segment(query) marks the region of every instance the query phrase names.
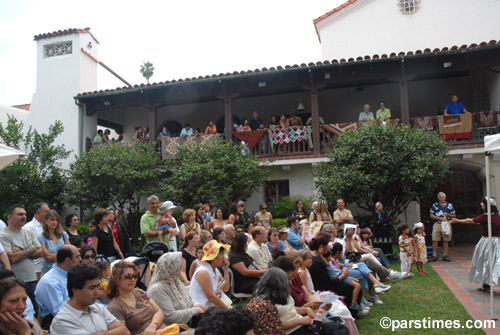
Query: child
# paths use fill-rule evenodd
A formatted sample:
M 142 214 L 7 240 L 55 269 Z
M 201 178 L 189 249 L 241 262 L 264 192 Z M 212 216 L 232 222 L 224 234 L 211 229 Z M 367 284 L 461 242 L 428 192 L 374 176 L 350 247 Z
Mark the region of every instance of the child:
M 419 253 L 415 253 L 415 258 L 414 260 L 417 264 L 418 275 L 424 275 L 429 273 L 423 270 L 423 263 L 427 263 L 427 250 L 425 240 L 424 225 L 420 221 L 419 223 L 415 223 L 414 228 L 414 238 L 418 248 Z
M 358 302 L 358 296 L 361 290 L 361 286 L 358 280 L 349 276 L 349 269 L 340 270 L 340 268 L 336 266 L 332 263 L 333 257 L 329 251 L 328 260 L 327 272 L 331 279 L 339 278 L 337 280 L 341 281 L 350 286 L 353 287 L 352 297 L 352 301 L 348 308 L 355 310 L 361 310 L 362 308 Z
M 162 238 L 163 230 L 167 229 L 171 229 L 175 226 L 175 222 L 169 212 L 169 209 L 165 202 L 159 209 L 159 211 L 161 215 L 157 218 L 156 223 L 156 230 L 158 234 L 158 240 L 162 242 Z
M 401 273 L 408 272 L 411 276 L 413 275 L 412 270 L 412 258 L 415 250 L 418 254 L 418 247 L 413 239 L 409 236 L 410 232 L 410 229 L 408 225 L 402 222 L 397 228 L 400 234 L 399 239 L 400 252 L 401 268 Z
M 198 266 L 199 266 L 204 255 L 203 250 L 204 245 L 200 244 L 197 248 L 196 246 L 196 253 L 197 259 L 191 263 L 191 265 L 189 271 L 189 278 L 192 278 L 193 275 Z
M 314 295 L 315 289 L 314 291 L 314 286 L 308 269 L 312 264 L 312 255 L 309 249 L 304 249 L 299 251 L 297 259 L 300 261 L 299 266 L 298 274 L 305 289 L 307 289 L 310 295 Z
M 109 282 L 109 278 L 111 275 L 111 270 L 110 263 L 102 260 L 96 264 L 100 272 L 98 290 L 98 297 L 97 302 L 106 306 L 110 303 L 110 301 L 107 297 L 107 294 L 106 294 Z

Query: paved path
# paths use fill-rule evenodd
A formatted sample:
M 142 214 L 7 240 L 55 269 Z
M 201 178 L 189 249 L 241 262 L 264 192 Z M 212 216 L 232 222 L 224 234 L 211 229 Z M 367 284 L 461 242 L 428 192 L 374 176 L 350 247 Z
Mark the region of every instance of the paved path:
M 477 290 L 480 285 L 476 283 L 469 283 L 468 276 L 475 245 L 457 245 L 449 248 L 449 254 L 453 262 L 446 262 L 440 261 L 430 263 L 433 268 L 440 276 L 457 298 L 462 304 L 470 315 L 476 320 L 490 320 L 490 296 L 489 292 L 481 292 Z M 494 314 L 496 319 L 500 320 L 500 285 L 494 288 Z M 500 334 L 500 321 L 496 321 L 496 329 L 483 329 L 487 335 Z

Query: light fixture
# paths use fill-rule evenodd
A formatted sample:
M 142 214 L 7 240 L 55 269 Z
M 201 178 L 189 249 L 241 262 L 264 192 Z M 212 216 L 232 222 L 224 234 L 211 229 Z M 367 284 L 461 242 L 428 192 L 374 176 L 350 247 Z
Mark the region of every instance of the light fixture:
M 266 82 L 259 82 L 258 85 L 260 87 L 266 87 Z
M 104 100 L 104 105 L 107 106 L 111 105 L 110 104 L 110 103 L 107 99 L 105 102 Z
M 92 49 L 93 45 L 92 46 L 92 42 L 88 42 L 87 47 L 88 49 Z
M 325 79 L 330 79 L 331 77 L 330 73 L 325 73 Z
M 450 61 L 451 62 L 447 62 L 443 63 L 443 67 L 445 68 L 449 68 L 452 67 L 453 63 Z
M 303 101 L 300 101 L 297 108 L 297 111 L 305 111 L 305 108 L 303 103 L 301 102 Z

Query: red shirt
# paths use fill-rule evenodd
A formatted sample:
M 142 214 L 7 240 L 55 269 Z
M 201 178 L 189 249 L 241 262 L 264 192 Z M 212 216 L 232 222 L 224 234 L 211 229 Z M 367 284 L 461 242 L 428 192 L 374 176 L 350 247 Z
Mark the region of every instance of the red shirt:
M 117 243 L 120 250 L 122 250 L 122 248 L 120 244 L 120 240 L 117 227 L 117 224 L 113 224 L 112 226 L 112 230 L 114 238 Z
M 482 236 L 484 237 L 488 237 L 488 218 L 487 214 L 483 214 L 473 219 L 474 222 L 480 224 L 482 229 Z M 492 236 L 495 237 L 500 237 L 500 215 L 498 214 L 492 214 L 491 216 Z

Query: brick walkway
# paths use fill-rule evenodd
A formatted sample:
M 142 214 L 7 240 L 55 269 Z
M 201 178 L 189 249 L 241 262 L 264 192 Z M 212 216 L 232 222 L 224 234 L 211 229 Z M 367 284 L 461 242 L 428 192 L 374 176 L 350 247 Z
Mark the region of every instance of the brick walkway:
M 472 317 L 476 320 L 490 320 L 490 296 L 489 292 L 481 292 L 477 290 L 480 285 L 476 283 L 471 283 L 467 280 L 475 245 L 461 245 L 449 247 L 449 254 L 453 262 L 446 262 L 440 261 L 430 263 L 433 268 L 450 289 Z M 494 314 L 496 319 L 500 320 L 500 287 L 496 286 L 494 290 Z M 496 329 L 483 329 L 487 335 L 500 334 L 500 321 L 496 321 Z

